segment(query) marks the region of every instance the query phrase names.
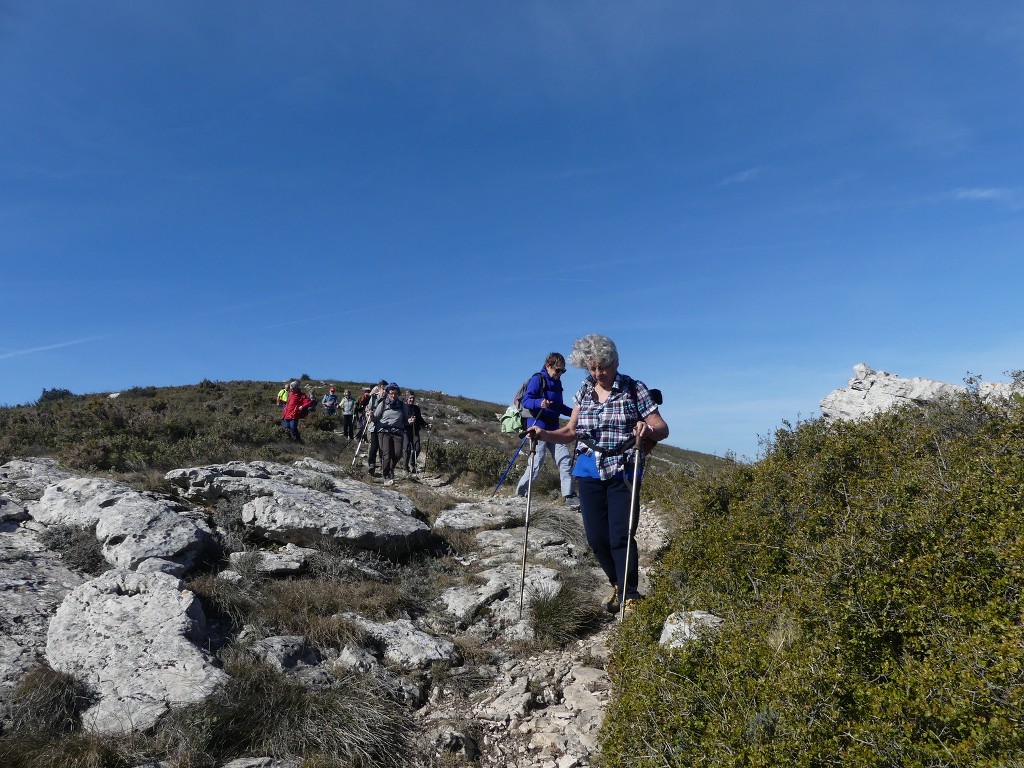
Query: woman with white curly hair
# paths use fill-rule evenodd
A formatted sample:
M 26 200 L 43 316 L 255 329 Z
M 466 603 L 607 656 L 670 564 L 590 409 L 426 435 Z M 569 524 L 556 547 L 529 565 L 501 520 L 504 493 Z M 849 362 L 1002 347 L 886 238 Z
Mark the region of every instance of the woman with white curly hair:
M 670 433 L 646 384 L 618 372 L 619 358 L 615 343 L 604 335 L 592 334 L 575 340 L 569 359 L 570 364 L 588 371 L 588 375 L 574 398 L 574 406 L 567 425 L 553 431 L 532 427 L 527 431 L 532 439 L 563 444 L 579 439 L 580 454 L 573 471 L 577 480 L 583 520 L 588 542 L 613 590 L 605 603 L 606 610 L 619 612 L 620 600 L 626 600 L 625 609 L 629 613 L 640 598 L 638 590 L 637 548 L 634 536 L 638 518 L 629 526 L 633 473 L 639 447 L 645 455 Z M 629 573 L 624 573 L 629 562 Z

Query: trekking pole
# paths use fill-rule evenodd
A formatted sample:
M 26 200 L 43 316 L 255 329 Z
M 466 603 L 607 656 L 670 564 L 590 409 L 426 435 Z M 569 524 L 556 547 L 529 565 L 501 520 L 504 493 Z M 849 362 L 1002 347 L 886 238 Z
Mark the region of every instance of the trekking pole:
M 366 429 L 369 425 L 369 421 L 367 418 L 364 424 L 363 429 L 361 430 L 359 439 L 357 443 L 351 466 L 354 467 L 359 456 L 359 450 L 361 446 L 362 442 L 365 437 L 366 433 Z
M 492 499 L 504 481 L 512 467 L 513 467 L 518 456 L 523 447 L 529 438 L 527 435 L 523 440 L 519 447 L 513 456 L 511 461 L 499 480 L 491 496 Z
M 623 623 L 625 615 L 627 584 L 630 561 L 630 554 L 633 542 L 633 528 L 638 512 L 640 489 L 640 469 L 642 462 L 642 447 L 638 441 L 634 463 L 633 484 L 631 491 L 631 498 L 627 537 L 627 543 L 624 574 L 622 580 L 622 590 L 620 596 L 619 623 Z
M 532 494 L 533 472 L 536 453 L 537 439 L 531 439 L 530 443 L 530 460 L 529 464 L 530 472 L 527 496 L 527 506 L 524 527 L 524 537 L 521 580 L 519 607 L 519 620 L 522 619 L 525 585 L 526 566 L 528 545 L 529 524 L 532 499 Z
M 504 481 L 508 473 L 514 465 L 515 461 L 526 442 L 530 438 L 524 434 L 526 433 L 519 433 L 524 436 L 524 438 L 505 471 L 502 475 L 491 496 L 492 499 Z M 540 414 L 549 409 L 542 408 L 538 414 L 538 417 L 534 419 L 534 424 L 535 426 Z M 533 472 L 533 468 L 531 463 L 531 479 Z

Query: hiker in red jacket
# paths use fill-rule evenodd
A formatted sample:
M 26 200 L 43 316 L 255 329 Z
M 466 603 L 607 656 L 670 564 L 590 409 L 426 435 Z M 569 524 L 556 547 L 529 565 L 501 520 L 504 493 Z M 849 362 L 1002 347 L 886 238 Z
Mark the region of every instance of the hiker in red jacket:
M 299 420 L 314 406 L 314 401 L 301 391 L 300 383 L 294 380 L 289 386 L 289 395 L 282 416 L 282 422 L 290 440 L 303 444 L 298 428 Z

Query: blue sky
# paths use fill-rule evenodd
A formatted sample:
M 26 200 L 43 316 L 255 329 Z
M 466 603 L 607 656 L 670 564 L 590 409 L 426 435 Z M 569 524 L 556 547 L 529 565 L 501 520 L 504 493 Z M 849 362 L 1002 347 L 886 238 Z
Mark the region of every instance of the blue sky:
M 662 389 L 673 445 L 755 458 L 761 437 L 786 420 L 816 416 L 819 398 L 845 383 L 857 361 L 900 374 L 959 382 L 968 371 L 994 381 L 1023 364 L 1020 294 L 1024 281 L 1024 5 L 1006 2 L 530 2 L 260 2 L 0 0 L 0 296 L 7 320 L 0 342 L 0 404 L 33 402 L 45 387 L 84 393 L 212 380 L 280 380 L 301 374 L 367 381 L 384 377 L 409 386 L 506 402 L 548 353 L 589 332 L 607 333 L 619 346 L 622 370 Z M 565 387 L 573 391 L 583 374 L 570 368 Z

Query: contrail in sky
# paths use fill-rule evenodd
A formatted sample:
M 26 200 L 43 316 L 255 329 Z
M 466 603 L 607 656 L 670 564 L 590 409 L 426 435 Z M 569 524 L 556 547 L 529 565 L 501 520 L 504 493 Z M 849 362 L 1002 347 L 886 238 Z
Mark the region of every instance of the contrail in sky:
M 58 343 L 50 345 L 18 350 L 0 354 L 0 360 L 41 352 L 100 340 L 110 336 L 97 336 L 87 338 Z

